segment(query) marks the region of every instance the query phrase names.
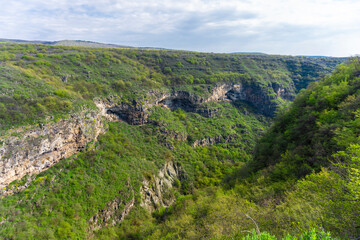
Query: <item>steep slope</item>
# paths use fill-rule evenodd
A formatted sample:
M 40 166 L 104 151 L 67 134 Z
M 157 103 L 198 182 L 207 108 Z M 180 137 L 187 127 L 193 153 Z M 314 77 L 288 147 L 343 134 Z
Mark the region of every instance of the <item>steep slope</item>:
M 352 143 L 357 143 L 360 132 L 358 121 L 359 97 L 359 81 L 360 71 L 358 59 L 352 59 L 353 63 L 345 66 L 340 66 L 332 76 L 320 82 L 314 83 L 305 91 L 299 94 L 289 111 L 279 117 L 275 124 L 258 144 L 254 162 L 257 168 L 262 168 L 268 166 L 275 166 L 275 172 L 280 173 L 277 177 L 285 179 L 292 177 L 298 178 L 312 172 L 313 169 L 319 170 L 321 166 L 327 166 L 330 162 L 329 157 L 338 150 L 343 150 Z
M 323 59 L 316 59 L 301 57 L 238 55 L 212 54 L 171 51 L 116 49 L 82 48 L 40 45 L 28 45 L 2 44 L 0 48 L 1 104 L 0 112 L 2 129 L 42 121 L 48 116 L 62 117 L 67 113 L 73 111 L 78 112 L 80 106 L 94 106 L 92 99 L 97 96 L 120 96 L 123 101 L 134 101 L 134 91 L 140 97 L 146 94 L 148 90 L 161 88 L 187 90 L 200 94 L 204 93 L 204 89 L 220 83 L 234 84 L 239 83 L 248 86 L 252 86 L 257 95 L 263 96 L 273 107 L 284 104 L 277 96 L 281 95 L 284 100 L 291 100 L 299 90 L 325 74 L 329 74 L 335 66 L 346 60 L 341 58 Z
M 194 189 L 212 185 L 218 185 L 223 177 L 231 172 L 234 166 L 241 164 L 251 158 L 251 153 L 255 143 L 255 136 L 260 135 L 268 123 L 268 119 L 250 111 L 247 107 L 234 108 L 230 103 L 224 102 L 213 105 L 217 110 L 217 115 L 209 118 L 179 109 L 173 112 L 163 107 L 155 107 L 149 118 L 150 123 L 140 126 L 130 125 L 123 121 L 110 123 L 108 132 L 100 137 L 95 148 L 91 148 L 68 159 L 64 159 L 48 170 L 38 175 L 14 182 L 6 188 L 5 192 L 14 191 L 18 193 L 6 197 L 1 200 L 2 204 L 1 216 L 5 216 L 1 226 L 1 235 L 13 238 L 27 236 L 35 238 L 85 238 L 91 236 L 88 226 L 95 230 L 103 226 L 110 226 L 117 216 L 122 216 L 124 208 L 134 199 L 135 208 L 157 209 L 174 201 L 177 195 L 191 193 Z M 117 209 L 112 215 L 111 207 Z M 36 224 L 37 230 L 31 231 Z M 172 167 L 162 167 L 170 164 Z M 104 211 L 108 215 L 101 215 Z M 14 215 L 11 209 L 15 210 Z
M 0 37 L 0 42 L 9 43 L 14 43 L 31 44 L 35 44 L 54 45 L 69 46 L 88 47 L 92 47 L 113 48 L 132 48 L 134 47 L 129 46 L 113 44 L 109 44 L 96 42 L 79 40 L 70 40 L 50 41 L 31 41 L 27 40 L 11 39 L 1 39 Z
M 1 86 L 0 124 L 4 130 L 29 124 L 35 129 L 37 125 L 42 126 L 62 118 L 69 118 L 73 114 L 90 110 L 99 115 L 114 114 L 120 119 L 132 124 L 145 124 L 153 106 L 162 105 L 173 110 L 180 108 L 189 112 L 195 112 L 208 117 L 215 114 L 216 108 L 207 107 L 205 103 L 221 101 L 242 102 L 251 105 L 261 113 L 270 117 L 292 100 L 298 90 L 296 85 L 305 85 L 330 69 L 334 64 L 342 61 L 342 59 L 313 59 L 270 56 L 244 56 L 164 51 L 124 50 L 109 50 L 89 48 L 58 47 L 42 45 L 25 45 L 3 44 L 0 58 L 3 62 L 0 68 Z M 2 179 L 18 179 L 26 173 L 32 173 L 37 171 L 24 171 L 22 163 L 30 160 L 27 169 L 45 169 L 50 166 L 46 160 L 41 160 L 40 155 L 44 153 L 60 156 L 50 162 L 55 163 L 68 154 L 63 154 L 59 143 L 49 142 L 45 150 L 39 150 L 39 157 L 34 153 L 12 151 L 17 140 L 10 134 L 32 135 L 32 130 L 16 129 L 10 132 L 3 132 L 1 139 L 5 143 L 1 152 L 3 175 L 13 175 Z M 43 135 L 23 141 L 34 142 L 33 149 L 41 149 L 36 144 Z M 104 105 L 102 109 L 97 109 L 93 100 L 97 96 Z M 47 138 L 58 141 L 57 136 L 47 135 Z M 81 133 L 87 131 L 86 126 L 79 128 Z M 95 133 L 86 143 L 97 137 Z M 31 144 L 25 144 L 27 149 L 32 149 Z M 70 131 L 77 132 L 78 128 Z M 61 154 L 52 154 L 57 151 Z
M 140 227 L 131 225 L 136 219 L 130 218 L 118 228 L 103 229 L 102 235 L 113 236 L 111 230 L 125 238 L 168 239 L 242 239 L 250 229 L 270 232 L 280 238 L 291 234 L 299 239 L 304 232 L 313 229 L 310 239 L 328 239 L 330 234 L 343 239 L 359 239 L 360 205 L 360 180 L 359 107 L 360 60 L 355 58 L 347 65 L 339 66 L 332 76 L 314 84 L 298 95 L 289 110 L 277 117 L 273 125 L 257 145 L 254 159 L 227 174 L 219 186 L 205 187 L 177 200 L 173 206 L 154 215 L 156 219 L 156 223 L 150 218 L 140 221 Z M 316 228 L 330 233 L 326 236 L 322 235 Z M 272 239 L 268 235 L 263 239 Z
M 346 65 L 339 66 L 333 74 L 322 81 L 313 84 L 298 95 L 289 111 L 278 117 L 274 124 L 257 145 L 254 159 L 250 164 L 250 171 L 257 171 L 258 179 L 263 178 L 263 190 L 271 188 L 285 192 L 282 197 L 273 214 L 278 216 L 277 220 L 283 224 L 283 228 L 302 229 L 317 226 L 346 239 L 354 239 L 359 238 L 360 206 L 359 202 L 360 190 L 359 186 L 360 180 L 360 147 L 359 143 L 360 127 L 359 123 L 360 83 L 360 63 L 359 58 L 354 58 Z M 269 194 L 263 194 L 261 202 L 269 201 Z M 289 189 L 290 183 L 294 183 L 294 187 Z
M 3 189 L 0 207 L 0 236 L 11 239 L 32 239 L 115 238 L 120 235 L 134 237 L 139 231 L 123 229 L 130 225 L 143 228 L 142 221 L 150 221 L 152 226 L 147 233 L 157 237 L 156 221 L 161 221 L 163 207 L 168 207 L 177 199 L 175 206 L 184 199 L 193 197 L 208 202 L 213 198 L 221 185 L 229 185 L 226 176 L 235 176 L 245 163 L 251 160 L 256 141 L 268 127 L 273 116 L 292 101 L 299 89 L 332 70 L 334 66 L 345 59 L 316 59 L 300 57 L 233 55 L 197 53 L 170 51 L 82 48 L 39 45 L 2 44 L 0 58 L 0 109 L 1 139 L 0 160 L 2 185 L 8 185 Z M 245 209 L 255 212 L 258 207 L 243 200 L 238 201 L 229 195 L 224 203 L 241 202 Z M 201 197 L 195 192 L 208 187 L 216 189 Z M 231 227 L 215 235 L 231 233 L 237 229 Z M 158 214 L 158 219 L 150 216 L 151 210 Z M 203 237 L 211 237 L 212 231 L 208 231 Z M 245 221 L 237 221 L 237 228 Z M 195 217 L 201 218 L 201 210 Z

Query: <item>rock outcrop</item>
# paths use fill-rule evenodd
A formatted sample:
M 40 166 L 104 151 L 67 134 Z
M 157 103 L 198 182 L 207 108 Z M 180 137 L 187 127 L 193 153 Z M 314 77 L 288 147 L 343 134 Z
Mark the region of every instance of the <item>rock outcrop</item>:
M 211 117 L 217 114 L 217 109 L 206 107 L 205 103 L 220 101 L 244 101 L 250 103 L 263 114 L 269 116 L 274 116 L 277 107 L 276 98 L 292 100 L 294 96 L 292 88 L 286 89 L 275 83 L 270 86 L 263 86 L 259 84 L 245 82 L 240 84 L 222 84 L 204 87 L 202 95 L 190 91 L 180 90 L 152 90 L 144 94 L 134 95 L 134 99 L 128 102 L 118 98 L 114 99 L 110 98 L 94 101 L 100 110 L 94 110 L 71 115 L 68 119 L 63 119 L 54 123 L 40 124 L 29 129 L 24 128 L 19 132 L 8 132 L 7 137 L 0 137 L 0 183 L 0 189 L 13 181 L 19 179 L 28 174 L 34 174 L 45 170 L 55 164 L 62 158 L 66 158 L 81 150 L 91 141 L 95 141 L 100 133 L 104 132 L 103 115 L 107 121 L 117 121 L 122 120 L 134 125 L 141 125 L 147 123 L 152 107 L 159 105 L 173 110 L 180 108 L 189 112 L 195 112 L 207 117 Z M 208 145 L 218 141 L 215 139 L 202 140 L 195 142 L 194 146 Z M 185 140 L 187 136 L 177 133 L 165 133 L 176 140 Z
M 175 197 L 171 190 L 176 179 L 180 179 L 184 178 L 184 173 L 181 168 L 181 167 L 171 161 L 165 164 L 163 168 L 159 171 L 157 175 L 147 179 L 144 179 L 142 186 L 140 190 L 140 193 L 142 197 L 140 206 L 144 207 L 146 209 L 151 212 L 155 211 L 161 207 L 168 207 L 175 201 Z
M 98 111 L 89 111 L 71 115 L 70 118 L 58 120 L 60 121 L 44 124 L 40 124 L 27 129 L 25 128 L 14 130 L 1 137 L 2 145 L 0 148 L 0 188 L 4 187 L 16 179 L 20 179 L 26 175 L 37 174 L 47 169 L 64 158 L 69 157 L 75 153 L 83 150 L 86 145 L 92 141 L 96 141 L 99 134 L 105 132 L 102 114 Z
M 295 96 L 294 92 L 293 92 L 288 89 L 282 88 L 275 84 L 272 88 L 262 86 L 262 85 L 251 83 L 242 84 L 242 85 L 238 84 L 233 86 L 233 88 L 226 93 L 227 98 L 233 101 L 244 101 L 252 105 L 261 113 L 267 116 L 271 117 L 275 116 L 275 112 L 277 108 L 277 104 L 275 101 L 276 99 L 281 97 L 283 99 L 289 100 L 293 100 Z
M 130 183 L 129 179 L 125 184 L 128 188 L 123 191 L 119 192 L 119 196 L 112 201 L 106 204 L 105 208 L 98 211 L 98 213 L 93 216 L 89 221 L 89 231 L 95 231 L 104 227 L 108 226 L 112 226 L 122 222 L 127 215 L 129 214 L 135 203 L 135 198 L 134 191 Z
M 192 147 L 195 147 L 213 145 L 219 143 L 228 143 L 233 141 L 237 139 L 238 137 L 239 136 L 235 134 L 231 134 L 225 137 L 223 136 L 208 137 L 203 139 L 195 140 L 192 145 Z
M 292 101 L 295 95 L 293 88 L 286 89 L 276 84 L 272 84 L 272 86 L 263 86 L 259 84 L 244 82 L 246 83 L 230 84 L 222 84 L 216 85 L 209 90 L 208 90 L 207 94 L 201 95 L 187 91 L 181 90 L 168 91 L 170 92 L 153 90 L 141 96 L 136 100 L 134 99 L 129 102 L 117 102 L 115 103 L 110 100 L 105 104 L 107 107 L 107 113 L 111 113 L 117 115 L 119 119 L 123 120 L 133 125 L 141 125 L 147 123 L 151 108 L 156 105 L 160 105 L 173 110 L 180 108 L 188 112 L 195 112 L 207 117 L 213 117 L 216 113 L 216 109 L 207 108 L 204 104 L 210 102 L 225 101 L 244 101 L 253 105 L 260 112 L 267 116 L 274 116 L 277 106 L 276 99 L 281 98 Z

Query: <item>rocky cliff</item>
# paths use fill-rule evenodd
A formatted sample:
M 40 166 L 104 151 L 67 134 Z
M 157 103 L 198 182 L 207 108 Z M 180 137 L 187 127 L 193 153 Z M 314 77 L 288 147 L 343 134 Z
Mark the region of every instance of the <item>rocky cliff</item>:
M 81 151 L 90 141 L 96 141 L 99 134 L 105 132 L 104 125 L 101 112 L 94 110 L 71 115 L 69 118 L 50 123 L 13 130 L 7 133 L 7 135 L 1 137 L 2 146 L 0 148 L 0 189 L 17 179 L 20 179 L 26 175 L 37 174 L 49 168 L 62 159 L 69 157 L 75 153 Z
M 156 176 L 151 176 L 143 180 L 142 186 L 140 190 L 141 197 L 142 197 L 140 206 L 144 207 L 146 209 L 151 212 L 155 211 L 161 207 L 168 207 L 175 201 L 175 197 L 171 190 L 175 181 L 181 179 L 185 178 L 185 174 L 181 167 L 177 164 L 171 161 L 166 163 Z
M 238 137 L 238 135 L 236 134 L 231 134 L 227 136 L 222 136 L 208 137 L 203 139 L 199 139 L 194 141 L 191 146 L 194 147 L 204 146 L 213 145 L 219 143 L 228 143 L 233 141 L 237 139 Z
M 159 105 L 173 110 L 180 108 L 189 112 L 195 112 L 207 117 L 211 117 L 216 114 L 216 109 L 211 109 L 205 106 L 205 103 L 217 101 L 244 101 L 251 104 L 266 116 L 273 116 L 277 107 L 276 98 L 292 100 L 294 96 L 293 88 L 286 89 L 274 84 L 270 87 L 263 87 L 259 84 L 249 83 L 241 84 L 221 84 L 205 88 L 205 94 L 182 90 L 152 90 L 129 102 L 111 98 L 94 101 L 99 109 L 71 115 L 68 119 L 63 119 L 56 122 L 14 130 L 1 137 L 0 158 L 0 188 L 4 187 L 12 181 L 19 179 L 28 174 L 33 174 L 41 172 L 55 164 L 62 158 L 66 158 L 81 150 L 91 141 L 96 141 L 99 134 L 105 131 L 102 116 L 104 116 L 108 121 L 123 120 L 133 125 L 139 125 L 147 123 L 152 107 Z M 196 146 L 211 144 L 209 139 L 209 143 L 203 141 L 195 142 Z
M 121 119 L 133 125 L 139 125 L 147 123 L 151 108 L 156 105 L 160 105 L 173 110 L 180 108 L 188 112 L 195 112 L 206 117 L 211 117 L 216 113 L 216 109 L 210 109 L 203 105 L 209 102 L 225 101 L 223 100 L 234 102 L 239 101 L 243 101 L 252 105 L 260 112 L 267 116 L 274 116 L 278 105 L 275 100 L 279 98 L 287 100 L 293 100 L 295 93 L 294 87 L 284 88 L 277 84 L 273 84 L 269 87 L 253 83 L 231 84 L 224 84 L 216 85 L 206 90 L 207 92 L 201 95 L 190 91 L 181 90 L 163 91 L 150 91 L 141 98 L 133 100 L 129 102 L 114 102 L 110 99 L 104 102 L 108 112 L 116 115 Z

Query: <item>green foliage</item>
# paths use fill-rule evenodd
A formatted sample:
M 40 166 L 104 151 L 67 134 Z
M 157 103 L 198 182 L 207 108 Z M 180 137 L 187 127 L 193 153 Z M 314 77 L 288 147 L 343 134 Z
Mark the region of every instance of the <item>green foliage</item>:
M 56 91 L 55 89 L 55 93 L 54 91 L 55 95 L 56 95 L 62 98 L 70 98 L 71 94 L 68 90 L 64 89 L 57 89 Z
M 256 160 L 253 160 L 253 150 L 272 120 L 260 114 L 249 104 L 241 102 L 204 103 L 201 107 L 213 115 L 207 117 L 183 107 L 172 111 L 162 107 L 151 108 L 148 125 L 131 126 L 123 122 L 109 123 L 108 132 L 100 137 L 95 146 L 66 159 L 38 175 L 24 191 L 0 199 L 0 237 L 7 239 L 236 239 L 332 239 L 328 233 L 311 229 L 322 228 L 344 238 L 356 237 L 359 218 L 359 147 L 355 145 L 345 150 L 352 143 L 358 141 L 360 123 L 358 81 L 359 66 L 355 64 L 339 67 L 333 76 L 310 86 L 309 90 L 301 93 L 290 110 L 286 112 L 287 100 L 276 98 L 281 116 L 257 146 Z M 25 125 L 33 125 L 48 119 L 64 118 L 69 114 L 94 106 L 93 99 L 111 97 L 126 102 L 133 100 L 146 101 L 146 93 L 155 88 L 165 92 L 182 90 L 199 97 L 208 97 L 215 84 L 226 83 L 250 84 L 267 97 L 274 99 L 280 88 L 292 95 L 325 74 L 344 59 L 317 59 L 297 57 L 193 53 L 189 52 L 129 49 L 110 49 L 31 45 L 1 44 L 0 61 L 5 61 L 0 67 L 0 123 L 2 129 Z M 167 209 L 159 207 L 152 215 L 140 207 L 141 198 L 139 191 L 144 178 L 152 181 L 166 161 L 175 161 L 183 173 L 174 183 L 169 195 L 177 197 L 175 203 Z M 89 219 L 106 208 L 108 203 L 118 198 L 126 203 L 133 197 L 136 205 L 122 224 L 93 231 L 89 231 Z M 26 178 L 11 183 L 9 188 L 25 184 Z M 264 232 L 247 234 L 256 224 Z M 331 168 L 320 168 L 332 162 Z M 114 217 L 119 217 L 120 207 Z
M 180 198 L 173 206 L 164 213 L 165 216 L 159 219 L 165 219 L 164 223 L 151 234 L 147 239 L 201 239 L 220 238 L 221 236 L 231 234 L 239 225 L 244 229 L 253 227 L 253 222 L 245 216 L 246 213 L 256 215 L 257 207 L 253 204 L 244 200 L 236 198 L 234 195 L 225 195 L 222 191 L 213 187 L 211 188 L 207 188 L 202 191 L 193 192 L 195 193 L 190 196 Z
M 294 83 L 305 86 L 322 74 L 329 73 L 331 68 L 345 60 L 341 59 L 326 59 L 298 58 L 274 56 L 258 56 L 214 54 L 151 50 L 84 48 L 74 47 L 21 44 L 1 44 L 0 61 L 5 61 L 0 77 L 0 96 L 7 96 L 10 100 L 1 100 L 9 112 L 5 115 L 14 116 L 14 120 L 8 119 L 0 119 L 1 128 L 6 129 L 15 125 L 22 125 L 36 122 L 48 115 L 64 115 L 68 114 L 68 108 L 54 112 L 51 108 L 44 111 L 38 109 L 23 117 L 23 107 L 27 104 L 23 102 L 17 102 L 18 109 L 10 105 L 14 102 L 13 91 L 27 98 L 35 108 L 40 104 L 46 107 L 46 104 L 41 103 L 41 99 L 54 94 L 61 98 L 71 98 L 73 108 L 77 109 L 84 105 L 93 105 L 91 99 L 101 96 L 120 96 L 133 90 L 155 88 L 166 86 L 171 86 L 205 84 L 216 84 L 220 82 L 239 82 L 248 81 L 263 85 L 268 91 L 269 96 L 274 94 L 273 83 L 294 92 L 300 88 L 291 89 L 295 73 L 297 77 Z M 57 92 L 54 91 L 68 91 L 69 94 Z M 296 68 L 291 64 L 296 61 Z M 66 75 L 66 81 L 62 81 Z
M 1 52 L 0 55 L 0 61 L 5 61 L 12 60 L 16 58 L 16 55 L 5 51 L 6 52 Z
M 289 235 L 286 236 L 282 238 L 277 238 L 277 237 L 266 232 L 264 232 L 259 234 L 254 230 L 253 229 L 252 233 L 242 238 L 242 234 L 235 234 L 234 236 L 222 238 L 220 239 L 229 240 L 278 240 L 276 239 L 283 240 L 329 240 L 338 239 L 336 238 L 331 237 L 331 234 L 322 230 L 321 231 L 314 228 L 311 231 L 303 233 L 301 236 L 297 237 Z
M 305 179 L 298 181 L 294 190 L 288 192 L 286 201 L 278 206 L 276 215 L 281 219 L 284 229 L 291 227 L 299 232 L 314 226 L 321 226 L 328 231 L 346 238 L 353 238 L 357 236 L 360 211 L 359 197 L 360 191 L 359 185 L 360 177 L 358 173 L 360 165 L 360 146 L 356 144 L 349 147 L 344 151 L 340 151 L 333 155 L 333 158 L 336 163 L 330 168 L 333 170 L 323 169 L 318 173 L 309 174 Z
M 165 75 L 166 74 L 170 74 L 172 71 L 170 67 L 165 67 L 163 71 Z
M 357 224 L 360 220 L 359 187 L 360 180 L 359 169 L 360 164 L 358 140 L 359 128 L 357 116 L 358 102 L 359 63 L 354 61 L 347 66 L 340 66 L 332 76 L 312 86 L 305 91 L 300 93 L 289 110 L 279 117 L 268 133 L 261 140 L 257 146 L 255 158 L 248 166 L 250 172 L 259 171 L 251 178 L 234 187 L 241 195 L 262 205 L 271 201 L 281 201 L 276 206 L 275 210 L 271 211 L 275 224 L 271 227 L 272 231 L 283 236 L 291 230 L 291 234 L 300 235 L 304 230 L 320 226 L 336 235 L 347 239 L 354 238 L 358 235 Z M 278 192 L 274 191 L 278 186 L 282 186 Z
M 85 239 L 87 235 L 87 221 L 100 210 L 105 207 L 107 203 L 117 197 L 121 197 L 125 201 L 130 201 L 131 195 L 126 199 L 127 192 L 131 193 L 130 188 L 139 189 L 142 179 L 142 171 L 149 171 L 154 173 L 158 165 L 163 165 L 166 147 L 158 144 L 156 139 L 145 140 L 144 131 L 139 128 L 123 124 L 110 124 L 108 133 L 102 136 L 99 140 L 97 151 L 90 150 L 76 155 L 59 163 L 47 171 L 39 174 L 26 190 L 15 195 L 1 199 L 0 215 L 6 219 L 0 227 L 0 236 L 15 238 L 28 235 L 28 238 L 40 239 L 44 236 L 50 237 L 50 232 L 58 239 L 72 239 L 76 238 Z M 27 232 L 30 226 L 37 226 L 31 233 Z
M 349 201 L 356 201 L 360 199 L 360 145 L 356 144 L 353 144 L 344 151 L 340 151 L 333 155 L 333 158 L 336 160 L 335 167 L 338 168 L 337 171 L 346 182 L 347 183 L 346 188 L 348 192 L 351 197 L 350 197 Z
M 313 85 L 305 91 L 299 94 L 290 110 L 282 115 L 271 129 L 258 145 L 256 153 L 256 159 L 254 162 L 254 169 L 260 169 L 267 166 L 275 166 L 276 171 L 284 173 L 283 178 L 298 178 L 310 173 L 313 169 L 320 170 L 321 166 L 327 166 L 329 163 L 329 156 L 339 150 L 343 149 L 351 143 L 357 142 L 357 137 L 360 133 L 356 112 L 359 107 L 359 96 L 358 87 L 360 79 L 356 73 L 359 63 L 355 62 L 348 65 L 340 66 L 332 76 L 319 83 Z
M 24 192 L 2 199 L 1 204 L 6 207 L 0 209 L 0 215 L 9 218 L 12 209 L 20 213 L 11 218 L 11 222 L 7 222 L 0 226 L 0 235 L 7 236 L 27 234 L 19 226 L 22 218 L 27 224 L 40 225 L 31 236 L 39 238 L 47 229 L 58 239 L 71 238 L 85 238 L 87 221 L 110 201 L 119 195 L 119 191 L 128 192 L 128 187 L 124 184 L 130 177 L 132 186 L 135 190 L 140 188 L 143 177 L 151 178 L 165 162 L 171 160 L 176 162 L 187 172 L 183 179 L 175 180 L 174 185 L 179 197 L 181 193 L 190 194 L 198 187 L 218 186 L 225 175 L 230 173 L 242 162 L 247 160 L 250 156 L 252 147 L 255 143 L 253 134 L 257 132 L 259 128 L 266 128 L 267 122 L 266 117 L 259 121 L 257 115 L 250 112 L 246 115 L 242 113 L 243 109 L 236 109 L 228 103 L 221 103 L 214 106 L 221 109 L 222 114 L 213 118 L 205 118 L 195 113 L 189 113 L 179 109 L 173 112 L 163 108 L 155 108 L 150 118 L 153 123 L 142 126 L 131 126 L 123 122 L 109 123 L 109 128 L 107 133 L 100 137 L 95 150 L 90 149 L 71 158 L 62 161 L 47 171 L 40 174 Z M 143 222 L 132 217 L 130 221 L 139 221 L 148 227 L 139 224 L 135 226 L 130 222 L 125 222 L 121 231 L 114 228 L 96 233 L 99 238 L 115 238 L 115 236 L 140 236 L 156 234 L 151 216 L 146 216 Z M 209 136 L 234 134 L 240 129 L 244 130 L 243 136 L 236 138 L 226 144 L 225 139 L 214 146 L 192 147 L 193 141 Z M 210 203 L 212 199 L 222 199 L 226 202 L 218 208 L 218 212 L 237 198 L 233 196 L 226 196 L 223 192 L 217 197 L 217 190 L 209 190 L 209 197 L 204 197 L 204 203 Z M 199 213 L 193 212 L 195 218 L 214 219 L 216 215 L 204 215 L 202 207 L 198 205 Z M 193 139 L 189 141 L 175 140 L 178 133 Z M 229 219 L 236 218 L 235 212 L 229 210 Z M 168 149 L 169 144 L 173 145 L 176 150 L 172 152 Z M 144 215 L 139 209 L 134 214 Z M 242 139 L 248 139 L 248 143 L 244 144 Z M 188 229 L 192 227 L 193 222 L 189 222 Z M 243 146 L 238 149 L 232 145 Z M 220 227 L 217 232 L 223 232 Z M 232 228 L 226 230 L 229 234 Z M 215 127 L 209 128 L 210 123 Z M 55 177 L 56 181 L 50 181 Z M 201 199 L 198 193 L 197 199 Z M 21 204 L 17 203 L 21 198 Z M 207 229 L 203 229 L 204 235 Z

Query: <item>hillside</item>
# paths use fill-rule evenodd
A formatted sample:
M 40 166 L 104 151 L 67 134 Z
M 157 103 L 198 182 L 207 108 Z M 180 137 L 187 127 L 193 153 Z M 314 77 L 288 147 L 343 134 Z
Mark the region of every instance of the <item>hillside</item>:
M 26 123 L 33 123 L 35 119 L 40 120 L 41 116 L 63 114 L 87 103 L 92 104 L 92 99 L 97 96 L 106 96 L 119 95 L 123 98 L 130 98 L 134 96 L 121 96 L 135 91 L 165 87 L 169 89 L 180 89 L 186 86 L 194 86 L 191 91 L 205 93 L 203 89 L 211 85 L 223 83 L 243 83 L 258 86 L 259 93 L 269 97 L 270 110 L 268 114 L 272 115 L 278 103 L 276 98 L 277 94 L 283 94 L 283 100 L 291 100 L 299 90 L 323 75 L 330 73 L 334 66 L 346 59 L 315 59 L 300 57 L 210 54 L 153 50 L 108 50 L 92 48 L 84 48 L 38 45 L 24 45 L 2 44 L 0 59 L 2 63 L 1 72 L 1 93 L 7 112 L 2 113 L 2 128 L 7 128 L 11 125 L 20 125 Z M 51 101 L 43 102 L 46 98 Z M 55 101 L 56 107 L 51 106 Z
M 319 82 L 311 84 L 306 91 L 300 93 L 297 97 L 289 111 L 279 117 L 268 133 L 263 137 L 257 147 L 256 158 L 257 167 L 261 168 L 273 165 L 283 168 L 286 161 L 286 172 L 291 174 L 278 177 L 285 179 L 302 177 L 312 172 L 313 169 L 318 170 L 323 166 L 330 164 L 329 156 L 340 150 L 344 149 L 357 141 L 360 132 L 357 124 L 358 120 L 357 112 L 359 107 L 358 102 L 358 94 L 360 69 L 356 59 L 354 59 L 352 64 L 339 67 L 331 77 Z M 291 159 L 286 158 L 291 155 Z
M 281 229 L 280 216 L 288 217 L 284 191 L 289 187 L 292 191 L 297 179 L 311 172 L 300 174 L 290 169 L 294 176 L 278 184 L 274 177 L 274 165 L 287 148 L 290 138 L 272 144 L 274 134 L 280 134 L 284 130 L 274 131 L 281 122 L 302 100 L 297 100 L 289 112 L 283 113 L 301 89 L 311 85 L 311 89 L 322 84 L 310 84 L 328 74 L 346 59 L 332 58 L 315 58 L 263 55 L 214 54 L 179 51 L 89 48 L 62 46 L 6 43 L 0 45 L 0 113 L 1 135 L 0 161 L 2 193 L 0 208 L 0 235 L 6 239 L 112 239 L 123 238 L 144 239 L 175 238 L 194 239 L 215 237 L 220 238 L 228 235 L 245 236 L 240 231 L 254 228 L 254 224 L 245 214 L 255 218 L 261 228 L 283 237 L 287 232 L 297 235 L 319 225 L 314 221 L 306 221 Z M 279 113 L 278 120 L 256 147 L 257 140 L 262 136 Z M 321 166 L 328 166 L 328 160 L 308 166 L 319 171 Z M 308 117 L 308 113 L 301 113 L 293 121 Z M 274 212 L 277 204 L 284 208 L 283 213 Z M 281 149 L 269 155 L 266 151 L 272 148 Z M 335 75 L 331 78 L 326 78 L 323 82 L 331 82 Z M 300 99 L 311 90 L 300 93 Z M 332 153 L 345 148 L 332 148 Z M 338 78 L 342 79 L 342 71 L 338 70 Z M 335 230 L 335 234 L 342 235 L 341 230 Z M 350 69 L 345 65 L 339 69 Z
M 342 239 L 355 239 L 359 238 L 360 206 L 359 202 L 360 190 L 359 186 L 360 178 L 359 114 L 359 102 L 360 62 L 356 57 L 347 65 L 339 66 L 332 76 L 312 84 L 298 95 L 289 109 L 277 117 L 272 125 L 256 145 L 254 158 L 225 177 L 222 188 L 206 188 L 185 199 L 178 200 L 174 207 L 160 214 L 161 223 L 152 234 L 150 239 L 168 236 L 163 239 L 176 238 L 192 239 L 219 235 L 233 231 L 231 237 L 218 239 L 242 239 L 245 230 L 256 228 L 247 216 L 254 218 L 260 230 L 270 232 L 280 238 L 291 234 L 299 239 L 304 239 L 300 236 L 305 230 L 314 229 L 314 233 L 309 239 L 331 239 L 331 237 L 322 235 L 315 230 L 320 229 Z M 272 239 L 269 235 L 262 239 Z
M 79 40 L 70 40 L 50 41 L 32 41 L 16 39 L 1 39 L 0 37 L 0 42 L 7 43 L 11 43 L 30 44 L 34 44 L 55 45 L 66 46 L 83 47 L 87 47 L 108 48 L 134 48 L 130 46 L 129 46 L 113 44 L 100 43 L 96 42 Z

